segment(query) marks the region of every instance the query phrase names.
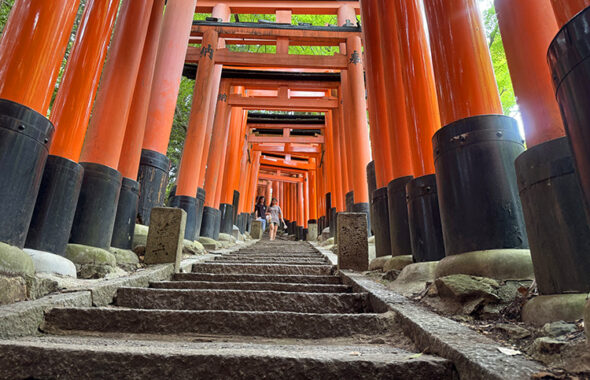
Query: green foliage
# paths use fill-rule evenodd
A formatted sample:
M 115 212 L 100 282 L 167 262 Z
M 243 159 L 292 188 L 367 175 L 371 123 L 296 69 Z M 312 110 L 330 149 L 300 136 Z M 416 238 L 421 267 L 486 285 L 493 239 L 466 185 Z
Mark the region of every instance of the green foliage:
M 167 155 L 171 162 L 169 187 L 176 182 L 177 174 L 189 120 L 193 96 L 193 92 L 195 81 L 183 77 L 181 83 L 173 123 Z
M 14 3 L 14 0 L 0 0 L 0 36 L 1 36 L 9 16 L 10 12 L 11 9 Z
M 514 116 L 518 109 L 510 75 L 508 68 L 507 61 L 498 25 L 495 8 L 492 6 L 485 10 L 483 14 L 485 32 L 487 37 L 494 70 L 499 92 L 503 108 L 505 114 Z

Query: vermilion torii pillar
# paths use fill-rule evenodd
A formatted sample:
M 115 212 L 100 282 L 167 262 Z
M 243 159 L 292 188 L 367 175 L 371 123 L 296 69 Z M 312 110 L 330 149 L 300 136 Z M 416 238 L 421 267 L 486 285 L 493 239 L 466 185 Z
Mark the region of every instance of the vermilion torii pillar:
M 70 242 L 107 249 L 110 247 L 122 178 L 117 169 L 125 133 L 125 129 L 138 73 L 148 25 L 153 4 L 153 0 L 142 2 L 127 0 L 122 4 L 101 82 L 80 160 L 84 170 L 84 176 L 71 235 Z
M 0 174 L 2 181 L 0 188 L 0 241 L 20 248 L 24 246 L 48 153 L 48 149 L 54 133 L 54 127 L 45 117 L 50 103 L 59 70 L 67 44 L 78 6 L 78 0 L 60 0 L 48 2 L 32 2 L 24 0 L 16 0 L 0 41 L 0 116 L 2 116 L 0 124 Z
M 230 119 L 230 127 L 226 152 L 224 169 L 222 173 L 223 177 L 223 181 L 219 184 L 220 192 L 219 207 L 222 212 L 221 226 L 220 231 L 231 235 L 233 226 L 236 221 L 234 218 L 238 211 L 237 209 L 240 199 L 244 194 L 239 192 L 239 185 L 241 158 L 243 156 L 244 134 L 245 127 L 244 110 L 241 108 L 232 108 Z M 236 204 L 234 197 L 236 192 L 238 197 Z M 242 87 L 235 92 L 239 93 L 243 91 Z
M 554 11 L 559 27 L 565 25 L 571 18 L 584 9 L 590 5 L 590 0 L 551 0 Z
M 394 0 L 385 2 L 384 17 L 388 20 L 396 20 L 395 24 L 389 21 L 389 25 L 397 25 L 402 76 L 406 98 L 406 120 L 408 125 L 414 173 L 417 177 L 434 173 L 434 163 L 431 142 L 432 137 L 435 131 L 440 128 L 440 120 L 430 53 L 428 49 L 428 41 L 422 19 L 420 0 Z M 396 37 L 392 34 L 391 39 Z M 395 61 L 390 64 L 395 65 Z
M 514 170 L 514 159 L 525 150 L 515 121 L 503 114 L 482 24 L 475 0 L 429 0 L 425 4 L 431 38 L 431 44 L 442 122 L 446 125 L 434 136 L 433 143 L 435 152 L 438 195 L 446 255 L 450 256 L 468 252 L 495 249 L 513 249 L 527 248 L 528 244 Z M 523 254 L 528 255 L 528 251 L 517 251 L 517 255 Z M 505 256 L 500 255 L 497 260 L 505 260 Z
M 207 162 L 207 166 L 205 182 L 205 206 L 203 210 L 203 215 L 200 233 L 201 236 L 217 239 L 220 231 L 221 213 L 219 206 L 216 201 L 216 191 L 219 182 L 223 180 L 223 175 L 222 171 L 229 130 L 229 125 L 231 108 L 228 103 L 231 85 L 229 81 L 223 80 L 218 94 L 213 130 Z
M 370 134 L 373 157 L 375 162 L 375 171 L 378 188 L 386 186 L 388 182 L 394 178 L 393 166 L 394 162 L 391 158 L 391 151 L 395 149 L 391 145 L 389 115 L 388 116 L 383 63 L 381 43 L 381 33 L 379 20 L 377 16 L 378 11 L 376 0 L 363 0 L 361 4 L 362 27 L 364 39 L 365 56 L 366 60 L 367 98 L 369 109 Z M 370 199 L 373 194 L 369 194 Z
M 142 224 L 149 225 L 151 208 L 163 206 L 168 180 L 170 162 L 166 155 L 176 107 L 177 100 L 193 18 L 196 0 L 171 1 L 166 7 L 160 36 L 158 50 L 154 70 L 142 148 L 139 171 L 136 175 L 141 187 L 138 215 L 139 220 Z
M 28 248 L 64 255 L 69 237 L 82 181 L 83 169 L 78 163 L 91 111 L 119 4 L 118 0 L 101 1 L 93 0 L 87 2 L 51 113 L 51 119 L 56 127 L 56 133 L 50 148 L 49 155 L 44 171 L 38 198 L 25 245 Z
M 218 33 L 214 30 L 208 30 L 203 35 L 201 51 L 201 57 L 197 71 L 194 94 L 201 94 L 193 97 L 187 133 L 179 170 L 176 196 L 172 199 L 175 205 L 186 210 L 188 215 L 186 236 L 192 235 L 192 231 L 195 231 L 195 237 L 199 234 L 201 227 L 203 203 L 207 194 L 203 189 L 199 190 L 200 195 L 196 197 L 199 187 L 203 185 L 213 124 L 210 121 L 210 113 L 215 111 L 214 105 L 221 78 L 221 72 L 220 65 L 215 65 L 214 58 L 219 45 Z M 218 12 L 229 17 L 229 8 L 224 4 L 217 4 L 213 10 L 213 17 L 219 17 Z
M 565 134 L 558 105 L 555 99 L 549 68 L 546 61 L 547 50 L 551 41 L 557 33 L 558 26 L 549 0 L 523 0 L 516 2 L 508 0 L 496 0 L 495 5 L 503 43 L 505 50 L 516 97 L 523 119 L 526 141 L 529 148 L 544 142 L 564 136 Z M 566 4 L 558 9 L 567 8 Z
M 140 183 L 136 181 L 139 168 L 152 86 L 153 77 L 162 26 L 164 0 L 154 0 L 140 66 L 134 92 L 133 99 L 127 120 L 127 125 L 118 168 L 122 175 L 122 182 L 111 246 L 118 248 L 131 250 L 133 246 L 133 239 L 138 210 L 140 191 Z
M 554 93 L 551 74 L 546 59 L 548 48 L 559 29 L 550 0 L 522 0 L 518 2 L 495 0 L 498 20 L 516 97 L 522 114 L 528 148 L 515 162 L 517 176 L 536 280 L 540 294 L 583 293 L 590 291 L 590 280 L 587 275 L 590 265 L 585 247 L 590 245 L 590 221 L 585 213 L 583 198 L 568 140 L 565 134 L 560 112 Z M 563 8 L 573 3 L 565 1 Z

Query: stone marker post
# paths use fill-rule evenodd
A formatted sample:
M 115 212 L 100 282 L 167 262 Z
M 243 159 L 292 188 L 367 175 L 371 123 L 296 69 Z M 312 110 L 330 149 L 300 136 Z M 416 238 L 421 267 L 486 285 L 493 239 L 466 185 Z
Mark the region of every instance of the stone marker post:
M 182 254 L 187 215 L 185 210 L 177 208 L 172 208 L 158 207 L 152 209 L 150 217 L 150 226 L 147 238 L 146 251 L 144 260 L 146 264 L 154 264 L 175 263 L 175 272 L 179 271 Z
M 309 223 L 308 225 L 308 229 L 307 240 L 310 241 L 316 241 L 318 238 L 318 224 L 316 223 Z
M 369 259 L 368 258 L 368 244 L 367 217 L 367 213 L 353 213 L 346 212 L 337 214 L 337 221 L 338 269 L 348 269 L 358 271 L 364 271 L 368 270 Z
M 251 222 L 251 230 L 250 234 L 253 239 L 257 240 L 261 239 L 263 234 L 262 223 L 261 221 L 256 220 Z

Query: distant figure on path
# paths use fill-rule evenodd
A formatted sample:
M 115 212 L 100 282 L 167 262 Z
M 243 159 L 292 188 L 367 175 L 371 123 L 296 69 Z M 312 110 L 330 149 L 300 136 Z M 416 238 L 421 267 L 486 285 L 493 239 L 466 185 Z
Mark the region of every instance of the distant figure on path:
M 266 222 L 267 224 L 266 217 L 267 207 L 265 204 L 265 198 L 264 196 L 260 196 L 255 206 L 255 217 L 257 221 L 261 221 L 262 223 L 262 230 L 265 231 L 266 229 Z
M 270 240 L 275 240 L 276 238 L 277 231 L 281 221 L 286 224 L 284 220 L 282 211 L 280 207 L 276 198 L 272 198 L 271 205 L 269 209 L 270 217 Z

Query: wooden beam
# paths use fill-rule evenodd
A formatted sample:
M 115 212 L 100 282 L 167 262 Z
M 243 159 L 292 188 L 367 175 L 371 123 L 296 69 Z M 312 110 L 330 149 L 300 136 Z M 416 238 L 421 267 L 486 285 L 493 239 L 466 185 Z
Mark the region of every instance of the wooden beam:
M 313 130 L 320 129 L 325 129 L 325 124 L 278 124 L 256 123 L 249 123 L 248 126 L 249 129 L 259 129 L 278 130 L 288 128 L 295 130 L 304 130 L 309 129 Z
M 292 90 L 303 91 L 314 91 L 323 90 L 328 91 L 334 89 L 338 89 L 340 86 L 340 82 L 332 81 L 316 81 L 294 80 L 282 80 L 260 79 L 230 78 L 226 79 L 233 85 L 239 85 L 243 86 L 247 89 L 273 89 L 277 90 L 280 87 L 287 87 Z
M 334 109 L 339 107 L 337 98 L 298 98 L 284 99 L 276 97 L 244 97 L 234 94 L 229 96 L 228 103 L 230 106 L 239 107 L 247 109 L 264 110 L 292 110 L 307 111 L 311 112 L 316 111 Z
M 300 183 L 304 181 L 305 180 L 301 177 L 294 177 L 277 175 L 271 174 L 259 173 L 259 174 L 258 178 L 261 179 L 275 181 L 293 183 Z
M 288 40 L 291 46 L 310 46 L 314 45 L 327 46 L 338 46 L 342 43 L 346 43 L 348 38 L 360 36 L 361 29 L 353 28 L 319 28 L 315 29 L 303 28 L 299 28 L 296 26 L 276 24 L 279 27 L 269 27 L 270 25 L 261 24 L 211 23 L 201 24 L 197 23 L 192 26 L 190 37 L 195 37 L 202 36 L 208 30 L 213 30 L 217 31 L 220 38 L 229 39 L 250 39 L 276 41 L 279 38 Z
M 252 145 L 252 149 L 255 151 L 259 151 L 271 154 L 275 153 L 282 154 L 306 154 L 304 153 L 313 154 L 318 154 L 322 152 L 321 148 L 319 146 L 311 145 L 291 145 L 287 149 L 284 144 L 263 144 L 257 143 Z
M 264 136 L 248 135 L 248 143 L 262 143 L 277 144 L 281 143 L 286 144 L 323 144 L 325 141 L 324 136 L 287 136 L 289 137 L 281 136 Z
M 360 6 L 358 1 L 330 1 L 300 0 L 290 0 L 285 1 L 267 0 L 250 1 L 248 0 L 227 0 L 223 2 L 230 7 L 233 13 L 244 14 L 273 14 L 279 9 L 287 9 L 292 10 L 293 14 L 303 14 L 307 15 L 314 14 L 329 14 L 336 15 L 339 8 L 343 5 L 348 5 L 353 7 L 359 15 L 360 11 Z M 220 1 L 216 0 L 198 0 L 195 13 L 211 13 L 212 9 Z
M 261 68 L 265 67 L 282 68 L 308 68 L 319 69 L 342 70 L 346 70 L 348 61 L 346 56 L 342 54 L 335 54 L 332 56 L 318 56 L 304 55 L 282 54 L 254 53 L 242 52 L 233 52 L 227 49 L 218 49 L 214 57 L 215 63 L 225 65 L 254 67 Z M 200 56 L 201 49 L 190 45 L 187 50 L 186 63 L 198 63 Z
M 283 159 L 272 157 L 262 155 L 260 161 L 261 165 L 290 169 L 311 170 L 316 170 L 315 166 L 308 162 L 300 161 L 287 161 Z

